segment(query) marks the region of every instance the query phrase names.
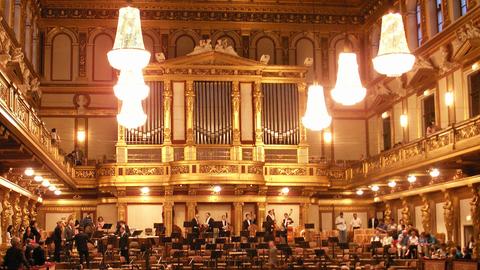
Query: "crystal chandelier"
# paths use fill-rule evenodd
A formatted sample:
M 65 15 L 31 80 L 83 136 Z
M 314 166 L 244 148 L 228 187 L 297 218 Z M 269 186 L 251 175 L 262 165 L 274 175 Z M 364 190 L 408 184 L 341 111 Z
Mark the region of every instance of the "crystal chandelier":
M 404 26 L 401 15 L 397 13 L 390 13 L 383 16 L 382 19 L 381 35 L 378 54 L 373 60 L 374 69 L 381 74 L 391 77 L 396 77 L 411 70 L 415 61 L 415 56 L 411 54 L 407 44 Z
M 308 91 L 307 107 L 305 114 L 302 118 L 302 124 L 307 128 L 315 131 L 319 131 L 326 128 L 331 125 L 332 118 L 328 113 L 325 100 L 323 87 L 320 85 L 315 83 L 309 86 Z
M 358 68 L 357 57 L 355 53 L 351 52 L 351 46 L 350 42 L 346 36 L 345 43 L 345 47 L 344 52 L 339 54 L 337 79 L 335 87 L 332 89 L 331 93 L 332 97 L 336 102 L 346 106 L 350 106 L 360 102 L 365 98 L 366 94 L 366 89 L 363 87 L 361 82 Z
M 111 66 L 121 72 L 117 83 L 114 87 L 114 93 L 117 98 L 122 101 L 121 111 L 117 116 L 117 120 L 119 124 L 127 128 L 136 128 L 145 124 L 147 117 L 143 110 L 142 101 L 148 96 L 149 88 L 145 83 L 143 76 L 142 69 L 146 67 L 150 60 L 150 52 L 146 51 L 144 46 L 141 26 L 140 13 L 139 9 L 130 7 L 124 7 L 119 10 L 119 17 L 114 45 L 113 49 L 107 53 L 108 60 Z

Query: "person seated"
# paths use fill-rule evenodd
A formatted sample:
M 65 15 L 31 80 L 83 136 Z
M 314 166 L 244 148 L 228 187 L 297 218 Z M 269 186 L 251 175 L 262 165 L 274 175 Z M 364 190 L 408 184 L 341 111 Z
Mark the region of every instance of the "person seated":
M 406 256 L 406 257 L 413 258 L 417 258 L 417 254 L 418 248 L 419 240 L 416 234 L 416 230 L 412 230 L 409 238 L 408 239 L 408 250 Z
M 30 265 L 26 259 L 22 249 L 20 239 L 16 237 L 13 237 L 11 241 L 11 247 L 7 249 L 6 253 L 4 257 L 3 266 L 6 270 L 17 270 L 23 268 L 29 268 Z
M 381 219 L 378 226 L 375 228 L 381 232 L 379 233 L 386 233 L 388 228 L 383 219 Z
M 379 230 L 375 230 L 375 235 L 371 237 L 370 241 L 371 245 L 372 256 L 376 254 L 376 249 L 380 247 L 382 242 L 383 238 L 380 234 L 380 232 Z
M 468 247 L 464 247 L 462 253 L 462 258 L 467 260 L 471 260 L 472 258 L 472 254 L 469 250 Z
M 408 247 L 408 244 L 409 238 L 407 230 L 405 230 L 399 235 L 398 240 L 397 247 L 398 253 L 398 257 L 402 258 L 404 257 Z
M 32 265 L 36 266 L 40 266 L 45 264 L 46 262 L 45 250 L 43 247 L 44 242 L 42 241 L 39 242 L 41 243 L 36 244 L 32 252 L 32 257 L 33 261 Z

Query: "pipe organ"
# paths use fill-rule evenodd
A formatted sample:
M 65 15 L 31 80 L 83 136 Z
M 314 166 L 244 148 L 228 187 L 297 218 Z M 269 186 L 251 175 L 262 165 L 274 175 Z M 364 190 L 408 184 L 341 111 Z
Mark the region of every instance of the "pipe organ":
M 262 83 L 263 101 L 263 117 L 262 121 L 263 133 L 263 140 L 265 144 L 292 145 L 296 145 L 299 143 L 300 135 L 299 128 L 300 124 L 299 107 L 298 89 L 296 84 L 288 83 Z
M 232 82 L 218 81 L 195 81 L 194 84 L 195 97 L 194 124 L 195 140 L 197 144 L 231 144 L 232 138 Z
M 163 107 L 163 93 L 164 85 L 163 81 L 147 81 L 146 83 L 150 88 L 149 96 L 144 100 L 142 102 L 144 110 L 147 115 L 147 122 L 141 127 L 134 129 L 126 129 L 126 144 L 144 144 L 151 145 L 162 144 L 164 140 L 164 130 Z
M 167 60 L 161 63 L 153 63 L 144 70 L 145 78 L 150 87 L 150 94 L 143 104 L 148 117 L 146 124 L 138 129 L 119 131 L 119 142 L 117 146 L 117 153 L 126 153 L 125 158 L 117 157 L 120 161 L 143 156 L 156 157 L 161 152 L 161 158 L 155 158 L 159 162 L 198 160 L 236 160 L 269 161 L 278 155 L 278 151 L 287 151 L 295 162 L 298 152 L 307 147 L 302 138 L 303 127 L 300 120 L 306 95 L 305 90 L 305 67 L 265 65 L 259 62 L 217 52 L 207 52 Z M 143 162 L 152 162 L 152 157 Z

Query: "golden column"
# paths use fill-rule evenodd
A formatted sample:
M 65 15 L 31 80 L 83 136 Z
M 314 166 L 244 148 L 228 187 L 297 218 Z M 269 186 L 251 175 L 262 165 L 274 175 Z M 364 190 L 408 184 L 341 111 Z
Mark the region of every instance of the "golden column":
M 186 216 L 187 221 L 191 221 L 195 216 L 196 212 L 197 202 L 191 201 L 190 201 L 186 203 L 187 211 L 186 209 L 187 214 L 187 218 Z
M 30 203 L 29 207 L 30 219 L 31 220 L 33 221 L 37 219 L 37 204 L 38 202 L 34 200 L 31 200 Z
M 186 106 L 186 145 L 184 151 L 184 160 L 196 160 L 196 152 L 194 134 L 194 114 L 195 98 L 195 94 L 193 85 L 193 81 L 187 81 L 186 84 L 185 98 Z
M 118 124 L 117 127 L 118 125 L 117 131 L 118 131 L 117 135 L 116 152 L 116 159 L 117 163 L 127 163 L 128 161 L 128 154 L 127 145 L 125 141 L 125 129 L 122 125 Z M 121 102 L 119 100 L 117 103 L 118 109 L 118 113 L 120 113 L 121 106 Z
M 12 196 L 13 206 L 13 214 L 12 219 L 13 231 L 15 235 L 18 235 L 19 230 L 21 226 L 22 220 L 22 211 L 20 203 L 21 195 L 16 193 L 15 192 Z
M 127 218 L 126 214 L 127 210 L 127 204 L 124 202 L 126 194 L 126 188 L 124 187 L 117 187 L 117 213 L 118 221 L 123 221 L 127 222 Z
M 302 226 L 304 229 L 304 225 L 309 222 L 308 217 L 308 212 L 310 204 L 311 203 L 301 203 L 300 206 L 299 221 L 298 226 Z
M 297 150 L 297 162 L 302 164 L 306 164 L 309 162 L 309 158 L 307 138 L 307 132 L 306 128 L 302 125 L 302 118 L 305 112 L 306 108 L 305 109 L 306 103 L 306 84 L 307 83 L 303 82 L 298 84 L 299 106 L 299 121 L 300 137 L 300 141 Z
M 443 0 L 441 3 L 441 9 L 443 17 L 443 29 L 444 29 L 451 24 L 451 18 L 449 8 L 450 1 L 448 0 Z
M 427 12 L 426 5 L 426 0 L 419 0 L 421 20 L 421 30 L 420 28 L 422 35 L 422 44 L 424 44 L 427 40 L 428 42 L 429 37 L 427 29 L 427 19 L 426 10 Z
M 240 85 L 238 81 L 233 81 L 232 86 L 233 86 L 232 93 L 232 111 L 233 109 L 232 115 L 233 123 L 232 121 L 233 127 L 233 145 L 230 151 L 230 160 L 242 160 L 241 136 L 240 129 L 240 105 L 241 101 L 240 92 Z
M 480 189 L 479 191 L 480 186 L 478 185 L 474 185 L 471 190 L 472 192 L 472 200 L 470 203 L 473 228 L 473 234 L 476 238 L 473 253 L 474 260 L 480 258 Z
M 410 210 L 408 202 L 406 199 L 407 198 L 402 198 L 402 208 L 401 212 L 402 216 L 402 220 L 404 221 L 404 224 L 409 224 L 411 219 Z
M 163 205 L 164 221 L 164 223 L 166 231 L 165 230 L 166 235 L 170 235 L 172 231 L 173 225 L 173 209 L 174 203 L 170 201 L 165 201 Z
M 263 228 L 263 222 L 265 221 L 267 204 L 266 202 L 258 202 L 257 205 L 257 225 L 259 230 L 262 230 Z
M 384 218 L 385 222 L 389 222 L 386 224 L 390 224 L 391 222 L 391 216 L 392 212 L 391 210 L 391 206 L 390 202 L 387 201 L 385 204 Z M 375 216 L 375 214 L 374 212 L 372 216 Z
M 253 102 L 254 100 L 254 114 L 255 136 L 255 146 L 253 156 L 253 160 L 258 161 L 265 161 L 265 154 L 263 138 L 262 121 L 262 114 L 263 106 L 262 104 L 263 100 L 262 87 L 260 81 L 256 81 L 254 85 Z
M 172 110 L 172 98 L 173 94 L 171 86 L 171 82 L 167 80 L 164 83 L 163 99 L 164 121 L 164 132 L 163 130 L 164 140 L 162 150 L 162 162 L 169 162 L 174 160 L 173 150 L 171 137 L 172 133 L 172 124 L 171 120 Z
M 233 204 L 234 212 L 233 219 L 233 223 L 234 231 L 235 235 L 240 235 L 240 232 L 242 228 L 243 216 L 243 207 L 244 203 L 242 202 L 234 202 Z
M 22 227 L 25 228 L 29 226 L 30 224 L 30 218 L 29 203 L 30 199 L 27 197 L 23 197 L 21 200 L 22 219 Z

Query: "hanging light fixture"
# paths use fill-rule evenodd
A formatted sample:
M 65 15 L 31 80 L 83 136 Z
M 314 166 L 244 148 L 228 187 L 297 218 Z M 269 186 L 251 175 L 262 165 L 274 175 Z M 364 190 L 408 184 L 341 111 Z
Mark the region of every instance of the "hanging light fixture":
M 307 128 L 315 131 L 319 131 L 330 126 L 332 119 L 327 110 L 326 104 L 325 100 L 323 87 L 320 85 L 315 83 L 315 84 L 309 86 L 308 91 L 307 105 L 305 114 L 302 118 L 302 124 Z
M 147 117 L 148 116 L 144 113 L 141 101 L 142 100 L 132 99 L 123 100 L 121 109 L 120 114 L 117 115 L 117 120 L 119 124 L 129 129 L 136 128 L 145 124 Z
M 110 64 L 113 68 L 120 70 L 120 75 L 117 83 L 114 87 L 114 92 L 116 97 L 122 100 L 122 105 L 121 110 L 117 117 L 119 124 L 128 128 L 136 128 L 145 124 L 147 116 L 144 112 L 141 101 L 147 97 L 149 92 L 149 88 L 145 83 L 143 76 L 142 69 L 148 65 L 151 56 L 150 52 L 146 51 L 144 46 L 141 26 L 140 13 L 139 9 L 130 7 L 124 7 L 119 10 L 119 16 L 116 35 L 113 49 L 106 54 Z
M 361 82 L 359 73 L 356 53 L 352 53 L 352 45 L 346 34 L 344 48 L 344 52 L 339 53 L 338 64 L 338 70 L 336 84 L 331 93 L 332 97 L 336 102 L 346 106 L 350 106 L 360 102 L 366 97 L 366 88 L 363 87 Z
M 415 61 L 415 56 L 410 53 L 406 39 L 404 26 L 401 14 L 397 13 L 389 13 L 382 17 L 381 35 L 378 54 L 373 60 L 374 69 L 379 73 L 392 77 L 396 77 L 411 70 Z

